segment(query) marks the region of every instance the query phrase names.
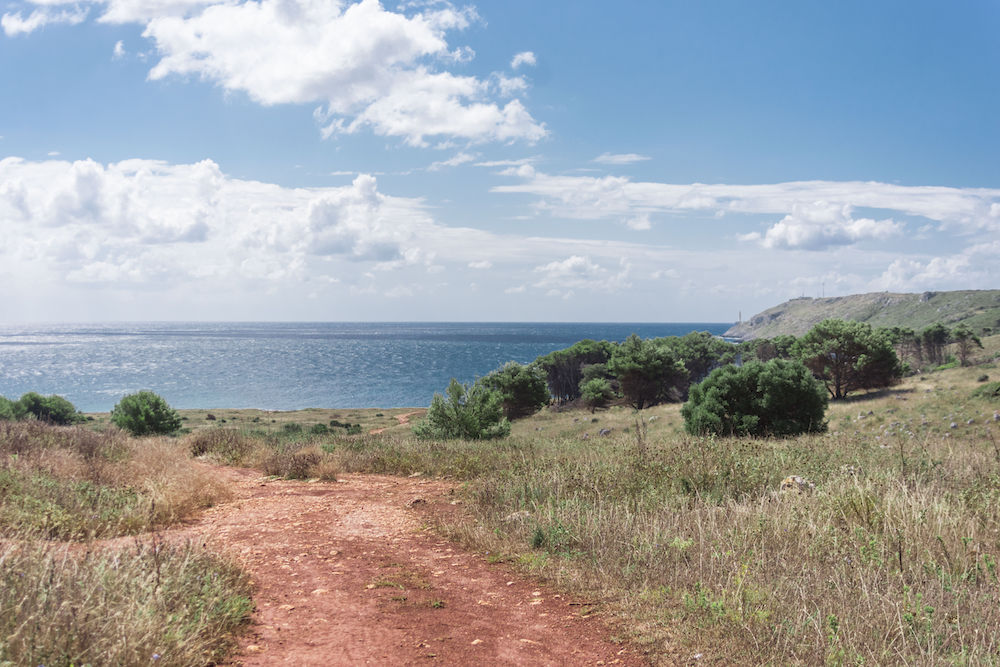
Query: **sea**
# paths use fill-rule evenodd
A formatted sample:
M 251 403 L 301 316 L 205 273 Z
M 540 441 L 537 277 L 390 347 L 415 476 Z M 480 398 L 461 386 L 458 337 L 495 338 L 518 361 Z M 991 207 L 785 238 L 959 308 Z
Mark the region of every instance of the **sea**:
M 435 392 L 443 392 L 452 377 L 467 384 L 510 361 L 525 363 L 584 339 L 622 341 L 633 333 L 645 338 L 683 335 L 698 330 L 721 336 L 732 323 L 153 323 L 0 325 L 0 395 L 15 399 L 28 391 L 65 396 L 82 412 L 107 412 L 126 394 L 145 389 L 161 394 L 176 409 L 247 408 L 290 410 L 309 408 L 383 408 L 428 406 Z

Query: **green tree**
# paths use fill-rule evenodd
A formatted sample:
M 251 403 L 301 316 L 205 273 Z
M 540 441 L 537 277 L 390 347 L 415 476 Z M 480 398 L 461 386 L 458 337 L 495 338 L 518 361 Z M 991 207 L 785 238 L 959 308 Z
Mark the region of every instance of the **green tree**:
M 164 435 L 176 432 L 181 426 L 181 420 L 176 411 L 172 409 L 162 397 L 150 391 L 142 391 L 123 397 L 113 408 L 111 414 L 111 422 L 135 436 L 158 435 Z
M 783 334 L 770 339 L 762 338 L 745 341 L 738 344 L 737 349 L 743 356 L 744 361 L 758 361 L 765 362 L 777 358 L 787 359 L 791 357 L 791 349 L 797 339 L 793 336 Z
M 19 400 L 12 406 L 16 418 L 21 419 L 32 418 L 49 423 L 59 425 L 69 425 L 77 423 L 84 419 L 71 402 L 60 396 L 55 395 L 43 396 L 35 392 L 28 392 L 21 396 Z
M 888 386 L 901 378 L 901 367 L 897 356 L 887 336 L 874 330 L 866 323 L 833 319 L 827 319 L 817 325 L 793 345 L 793 354 L 825 384 L 832 397 L 836 399 L 844 398 L 852 391 Z
M 614 397 L 614 392 L 608 379 L 597 377 L 589 380 L 582 381 L 581 386 L 581 396 L 584 402 L 590 409 L 592 414 L 598 407 L 605 407 Z
M 949 330 L 943 324 L 937 323 L 924 329 L 920 334 L 923 353 L 925 361 L 929 364 L 936 366 L 943 364 L 945 359 L 945 348 L 951 338 Z
M 713 434 L 727 436 L 785 436 L 811 432 L 820 432 L 826 429 L 824 418 L 828 402 L 825 390 L 804 365 L 797 361 L 773 359 L 765 363 L 752 362 L 740 367 L 730 365 L 713 370 L 706 380 L 691 387 L 689 399 L 682 408 L 686 431 L 698 435 Z
M 447 397 L 435 393 L 428 411 L 426 418 L 414 425 L 413 432 L 420 439 L 460 439 L 475 440 L 505 437 L 510 434 L 510 422 L 503 414 L 502 398 L 500 393 L 477 382 L 468 388 L 453 378 L 446 391 Z
M 15 411 L 15 403 L 0 395 L 0 421 L 12 421 L 16 418 Z
M 607 363 L 607 369 L 618 381 L 621 393 L 633 408 L 640 410 L 669 398 L 671 391 L 676 389 L 678 385 L 686 381 L 687 371 L 669 347 L 657 343 L 653 340 L 644 340 L 632 333 L 623 343 L 616 347 Z
M 678 384 L 680 398 L 686 399 L 690 385 L 702 380 L 716 367 L 733 362 L 737 351 L 736 346 L 707 332 L 692 332 L 684 336 L 653 339 L 656 344 L 668 348 L 676 358 L 681 361 L 687 372 L 687 378 Z
M 983 348 L 982 342 L 976 334 L 964 323 L 955 327 L 951 333 L 951 339 L 954 341 L 961 365 L 965 366 L 969 365 L 968 362 L 974 347 Z
M 483 385 L 500 393 L 502 400 L 504 415 L 511 420 L 532 414 L 548 404 L 550 397 L 545 378 L 540 368 L 534 365 L 524 365 L 511 361 L 479 380 Z
M 559 402 L 571 401 L 580 397 L 580 384 L 582 377 L 582 369 L 588 365 L 607 363 L 615 346 L 607 341 L 596 341 L 586 338 L 563 350 L 558 350 L 538 358 L 534 361 L 545 373 L 550 394 Z

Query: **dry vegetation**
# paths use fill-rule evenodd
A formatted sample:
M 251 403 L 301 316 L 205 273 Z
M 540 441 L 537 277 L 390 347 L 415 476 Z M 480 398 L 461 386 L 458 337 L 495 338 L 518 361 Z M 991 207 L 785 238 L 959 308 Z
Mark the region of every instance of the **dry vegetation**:
M 206 664 L 226 654 L 235 629 L 247 619 L 250 610 L 249 587 L 244 575 L 231 563 L 192 546 L 164 546 L 148 535 L 129 546 L 103 546 L 92 540 L 146 532 L 171 523 L 228 496 L 228 491 L 205 466 L 190 459 L 182 443 L 163 438 L 131 439 L 115 428 L 97 432 L 79 427 L 55 427 L 33 422 L 0 422 L 0 665 Z
M 294 436 L 278 430 L 237 435 L 244 459 L 285 475 L 275 456 L 302 460 L 294 475 L 318 476 L 318 464 L 330 470 L 439 475 L 464 479 L 469 516 L 442 527 L 458 540 L 587 594 L 620 615 L 631 638 L 645 646 L 654 661 L 698 661 L 729 664 L 990 663 L 1000 661 L 1000 436 L 999 405 L 990 399 L 971 397 L 984 375 L 1000 374 L 992 363 L 909 378 L 899 386 L 831 405 L 829 433 L 780 440 L 696 438 L 683 434 L 678 406 L 661 406 L 638 413 L 622 407 L 596 413 L 548 410 L 515 424 L 513 438 L 497 442 L 426 442 L 416 440 L 402 427 L 378 435 Z M 788 475 L 800 475 L 816 485 L 810 493 L 780 493 L 780 482 Z M 995 360 L 1000 339 L 992 338 L 980 361 Z
M 622 407 L 596 412 L 550 409 L 515 423 L 512 438 L 493 442 L 419 441 L 395 418 L 408 410 L 264 412 L 242 411 L 184 411 L 188 433 L 179 439 L 131 440 L 112 430 L 96 436 L 82 429 L 49 429 L 30 424 L 0 425 L 0 523 L 62 538 L 131 533 L 168 522 L 219 497 L 219 491 L 188 454 L 224 464 L 255 466 L 282 477 L 334 479 L 340 471 L 434 475 L 463 480 L 467 516 L 449 518 L 441 530 L 498 560 L 507 560 L 578 591 L 622 618 L 622 633 L 646 648 L 653 661 L 725 664 L 1000 663 L 1000 402 L 973 391 L 999 379 L 1000 337 L 992 337 L 974 367 L 951 369 L 910 378 L 894 388 L 831 404 L 828 433 L 779 440 L 695 438 L 684 434 L 677 404 L 636 412 Z M 66 632 L 22 642 L 29 627 L 39 637 L 48 618 L 73 626 L 83 608 L 115 609 L 100 578 L 110 561 L 84 562 L 49 547 L 6 546 L 0 553 L 0 575 L 10 591 L 19 570 L 36 582 L 97 572 L 92 584 L 66 584 L 11 621 L 11 599 L 0 596 L 0 660 L 49 664 L 138 662 L 111 651 L 86 659 L 59 644 Z M 249 604 L 236 574 L 229 598 L 219 597 L 220 618 L 237 619 Z M 152 551 L 136 546 L 134 579 L 157 592 L 164 583 L 149 584 Z M 816 485 L 805 493 L 780 493 L 781 480 L 796 474 Z M 10 502 L 15 497 L 41 498 L 45 511 Z M 188 564 L 210 556 L 186 552 L 170 556 Z M 63 652 L 9 654 L 13 646 Z M 83 646 L 98 630 L 73 629 Z M 353 434 L 330 422 L 361 426 Z M 211 629 L 219 640 L 230 626 Z M 78 602 L 68 590 L 84 590 Z M 206 656 L 219 647 L 201 647 Z

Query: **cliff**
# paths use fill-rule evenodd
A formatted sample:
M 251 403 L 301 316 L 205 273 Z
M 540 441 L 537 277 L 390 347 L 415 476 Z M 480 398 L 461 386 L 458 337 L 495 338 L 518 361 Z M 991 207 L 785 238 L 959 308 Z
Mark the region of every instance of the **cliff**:
M 824 319 L 835 318 L 865 322 L 878 327 L 901 327 L 919 330 L 938 322 L 950 328 L 964 322 L 978 334 L 986 330 L 1000 330 L 1000 290 L 968 290 L 962 291 L 928 292 L 916 294 L 882 292 L 827 298 L 797 298 L 766 310 L 729 329 L 724 335 L 747 339 L 764 337 L 768 338 L 784 334 L 800 336 Z

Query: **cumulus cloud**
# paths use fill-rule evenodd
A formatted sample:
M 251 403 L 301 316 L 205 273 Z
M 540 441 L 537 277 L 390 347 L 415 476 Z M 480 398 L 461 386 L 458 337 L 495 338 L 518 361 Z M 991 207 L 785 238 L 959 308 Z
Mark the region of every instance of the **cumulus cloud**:
M 864 240 L 886 240 L 901 233 L 904 225 L 891 219 L 877 220 L 866 218 L 854 218 L 852 206 L 845 204 L 833 204 L 822 200 L 808 204 L 794 203 L 790 213 L 773 225 L 762 235 L 756 232 L 743 236 L 743 240 L 758 241 L 766 248 L 799 248 L 816 250 L 836 245 L 847 245 Z
M 871 282 L 871 287 L 876 290 L 913 291 L 952 289 L 965 289 L 971 286 L 993 286 L 1000 282 L 1000 264 L 996 261 L 1000 254 L 1000 239 L 984 243 L 974 244 L 955 254 L 926 258 L 902 257 L 893 261 L 880 276 Z
M 536 267 L 533 271 L 540 277 L 532 286 L 545 290 L 551 295 L 568 296 L 578 289 L 587 291 L 614 292 L 629 286 L 628 279 L 630 265 L 622 259 L 618 272 L 615 273 L 591 260 L 589 256 L 574 255 L 567 258 Z
M 451 73 L 440 66 L 455 59 L 446 39 L 448 32 L 465 29 L 478 18 L 473 10 L 443 5 L 410 15 L 388 11 L 376 0 L 363 0 L 359 3 L 265 0 L 258 2 L 214 4 L 190 16 L 151 17 L 143 34 L 154 42 L 162 58 L 150 71 L 150 78 L 159 79 L 174 75 L 195 75 L 231 90 L 242 91 L 263 105 L 321 102 L 319 114 L 325 136 L 370 129 L 379 135 L 400 137 L 412 145 L 427 145 L 427 137 L 447 137 L 475 141 L 539 140 L 547 133 L 517 98 L 502 105 L 493 99 L 494 89 L 507 96 L 519 86 L 510 79 L 491 81 Z
M 412 263 L 431 257 L 410 243 L 416 235 L 435 226 L 419 201 L 380 194 L 374 177 L 360 174 L 349 186 L 313 189 L 297 189 L 229 178 L 210 160 L 179 166 L 151 160 L 129 160 L 104 166 L 91 160 L 30 162 L 17 158 L 0 159 L 0 232 L 13 243 L 6 245 L 10 263 L 34 263 L 71 280 L 170 284 L 207 277 L 228 277 L 269 280 L 304 277 L 310 258 L 326 259 L 337 256 L 350 261 L 396 261 Z
M 4 14 L 0 22 L 7 35 L 26 34 L 52 23 L 82 23 L 92 6 L 104 9 L 99 21 L 111 23 L 136 23 L 144 26 L 143 36 L 152 42 L 160 59 L 149 72 L 150 80 L 189 76 L 212 82 L 226 90 L 243 92 L 261 105 L 319 104 L 316 112 L 324 137 L 369 130 L 379 135 L 399 138 L 411 145 L 427 146 L 430 139 L 481 142 L 537 141 L 548 134 L 543 124 L 535 120 L 520 99 L 512 98 L 528 89 L 525 79 L 496 72 L 484 78 L 454 74 L 448 67 L 468 62 L 476 55 L 467 45 L 450 46 L 448 37 L 480 21 L 474 9 L 446 3 L 412 3 L 396 12 L 386 8 L 377 0 L 100 0 L 81 4 L 60 0 L 28 0 L 38 8 L 25 18 L 20 12 Z M 72 9 L 55 9 L 71 3 Z
M 901 215 L 926 218 L 940 229 L 966 234 L 979 233 L 1000 234 L 1000 189 L 905 186 L 873 182 L 806 181 L 759 185 L 735 185 L 675 184 L 633 181 L 619 176 L 572 176 L 552 175 L 532 170 L 506 170 L 505 175 L 521 177 L 524 183 L 493 187 L 493 192 L 534 194 L 539 198 L 534 205 L 537 212 L 574 219 L 631 221 L 632 226 L 654 213 L 706 212 L 721 216 L 734 213 L 780 215 L 765 231 L 743 234 L 743 240 L 756 242 L 768 248 L 800 248 L 817 250 L 869 240 L 884 241 L 900 234 L 905 224 L 895 218 Z M 854 213 L 860 209 L 873 209 L 890 212 L 890 216 L 877 218 Z
M 510 65 L 512 69 L 517 69 L 523 66 L 534 66 L 538 63 L 535 54 L 530 51 L 524 51 L 516 54 L 513 58 Z
M 73 25 L 81 23 L 86 19 L 89 10 L 85 7 L 76 7 L 65 10 L 57 10 L 48 6 L 43 6 L 33 11 L 25 18 L 21 12 L 13 13 L 4 13 L 0 20 L 0 26 L 8 37 L 28 34 L 51 24 L 66 24 Z
M 605 153 L 591 160 L 592 162 L 611 165 L 626 165 L 652 159 L 650 157 L 634 153 L 618 154 Z

